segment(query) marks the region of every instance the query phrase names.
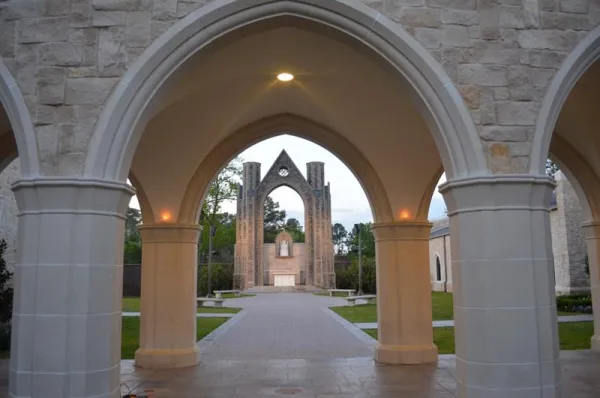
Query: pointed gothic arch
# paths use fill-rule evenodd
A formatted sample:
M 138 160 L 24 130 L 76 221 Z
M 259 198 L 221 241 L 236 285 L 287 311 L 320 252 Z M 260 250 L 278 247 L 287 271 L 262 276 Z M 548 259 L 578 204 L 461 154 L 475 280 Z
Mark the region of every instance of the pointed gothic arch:
M 333 248 L 331 228 L 331 200 L 329 184 L 324 183 L 324 162 L 307 162 L 307 178 L 305 178 L 284 149 L 261 181 L 261 164 L 256 162 L 244 162 L 243 181 L 239 188 L 237 202 L 237 231 L 235 251 L 234 288 L 246 288 L 256 286 L 264 286 L 269 284 L 269 270 L 265 269 L 264 252 L 264 203 L 268 195 L 278 187 L 286 186 L 296 191 L 303 201 L 305 214 L 305 262 L 299 266 L 297 279 L 301 285 L 313 285 L 330 289 L 335 286 L 335 279 L 333 259 Z

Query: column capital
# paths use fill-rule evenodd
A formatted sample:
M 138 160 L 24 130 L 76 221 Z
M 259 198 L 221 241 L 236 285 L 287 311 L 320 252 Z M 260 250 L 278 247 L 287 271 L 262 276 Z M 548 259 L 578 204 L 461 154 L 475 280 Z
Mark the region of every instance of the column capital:
M 394 222 L 390 222 L 376 223 L 372 224 L 372 230 L 374 234 L 376 242 L 387 241 L 403 241 L 408 240 L 412 241 L 417 240 L 429 240 L 432 225 L 430 222 L 422 221 L 398 221 Z
M 112 216 L 124 218 L 130 199 L 135 193 L 135 189 L 127 183 L 119 181 L 98 179 L 80 178 L 36 177 L 34 178 L 23 178 L 14 183 L 12 187 L 19 207 L 19 215 L 42 214 L 79 214 Z
M 159 224 L 143 225 L 138 227 L 141 237 L 143 243 L 192 243 L 197 244 L 200 233 L 202 230 L 202 226 L 195 224 L 160 223 Z
M 462 178 L 449 181 L 439 187 L 439 191 L 443 194 L 448 210 L 448 216 L 476 211 L 522 210 L 537 211 L 549 211 L 552 191 L 556 185 L 551 177 L 536 175 L 493 175 Z
M 600 238 L 600 221 L 594 220 L 591 221 L 581 222 L 581 227 L 584 233 L 586 239 L 596 239 Z

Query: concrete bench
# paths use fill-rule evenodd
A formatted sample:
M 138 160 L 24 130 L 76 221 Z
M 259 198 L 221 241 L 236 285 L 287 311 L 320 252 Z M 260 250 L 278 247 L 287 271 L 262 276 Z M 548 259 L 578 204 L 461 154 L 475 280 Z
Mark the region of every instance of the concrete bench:
M 225 299 L 219 298 L 207 298 L 203 297 L 201 298 L 197 298 L 197 306 L 199 307 L 203 307 L 204 302 L 213 302 L 215 307 L 220 308 L 223 306 L 223 301 L 224 303 Z
M 360 296 L 354 296 L 346 297 L 345 300 L 346 300 L 348 305 L 350 306 L 354 306 L 357 300 L 361 299 L 367 301 L 367 303 L 372 303 L 376 300 L 376 295 L 362 295 Z
M 214 291 L 216 298 L 222 298 L 222 294 L 230 293 L 234 293 L 235 295 L 235 296 L 239 297 L 241 293 L 241 290 L 217 290 L 219 291 Z
M 336 292 L 344 292 L 348 293 L 348 297 L 350 297 L 354 295 L 355 291 L 354 289 L 328 289 L 329 295 L 332 296 Z

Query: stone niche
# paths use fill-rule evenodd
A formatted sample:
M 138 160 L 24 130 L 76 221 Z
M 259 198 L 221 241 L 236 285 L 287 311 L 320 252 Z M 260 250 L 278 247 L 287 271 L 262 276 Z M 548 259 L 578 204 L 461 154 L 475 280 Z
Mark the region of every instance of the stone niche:
M 306 261 L 305 243 L 294 243 L 290 233 L 283 231 L 276 238 L 275 243 L 265 243 L 263 247 L 263 253 L 264 265 L 268 280 L 268 285 L 275 286 L 295 286 L 301 284 L 300 273 Z M 287 244 L 288 250 L 287 254 L 281 250 L 284 244 Z

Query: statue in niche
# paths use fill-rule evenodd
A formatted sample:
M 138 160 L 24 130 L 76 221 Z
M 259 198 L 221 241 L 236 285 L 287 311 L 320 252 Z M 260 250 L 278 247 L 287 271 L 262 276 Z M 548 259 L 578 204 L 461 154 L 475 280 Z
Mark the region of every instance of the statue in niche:
M 287 240 L 282 240 L 280 244 L 280 251 L 279 256 L 282 257 L 289 257 L 289 246 Z

